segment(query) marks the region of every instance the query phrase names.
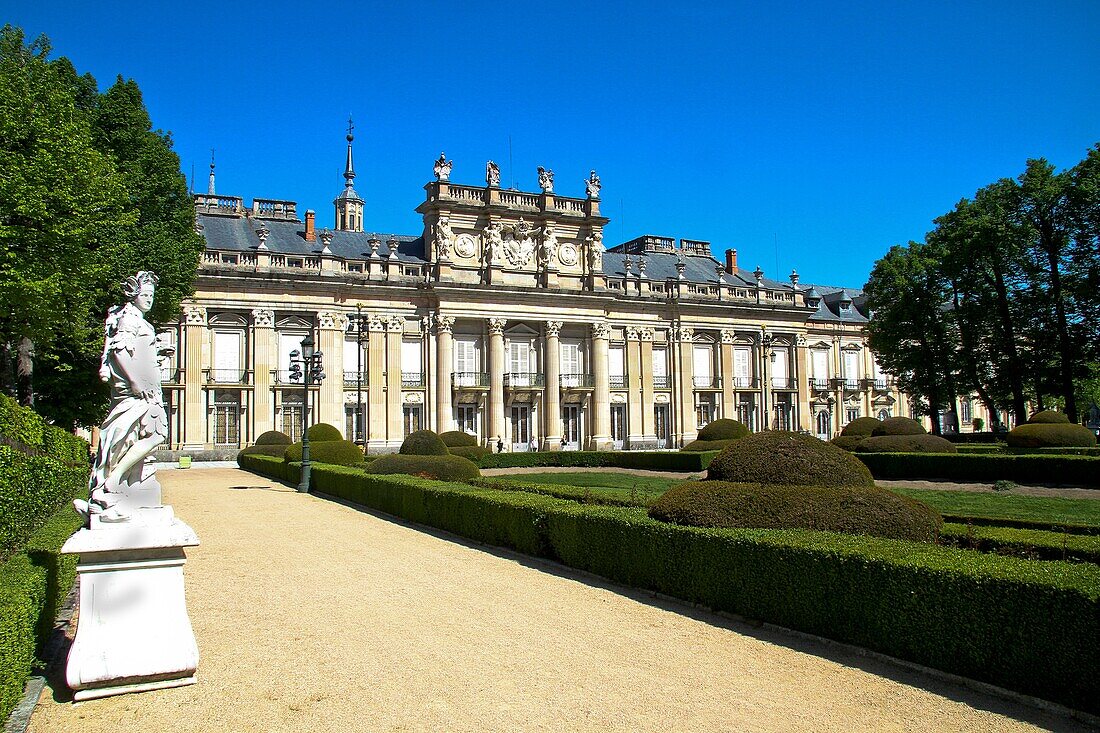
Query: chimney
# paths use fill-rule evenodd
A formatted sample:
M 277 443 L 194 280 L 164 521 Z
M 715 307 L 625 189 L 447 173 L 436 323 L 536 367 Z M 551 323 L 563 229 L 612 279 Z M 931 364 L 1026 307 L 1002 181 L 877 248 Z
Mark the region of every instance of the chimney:
M 737 249 L 728 249 L 725 251 L 726 261 L 726 271 L 732 275 L 736 274 L 737 268 Z
M 307 210 L 305 214 L 305 226 L 304 237 L 305 241 L 310 242 L 316 241 L 315 228 L 315 212 L 312 210 Z

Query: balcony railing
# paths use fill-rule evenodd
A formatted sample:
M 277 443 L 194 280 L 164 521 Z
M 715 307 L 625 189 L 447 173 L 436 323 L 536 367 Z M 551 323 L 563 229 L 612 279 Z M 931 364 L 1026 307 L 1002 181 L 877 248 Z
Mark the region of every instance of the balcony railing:
M 860 380 L 855 378 L 847 378 L 839 377 L 832 380 L 834 388 L 847 390 L 848 391 L 860 391 Z
M 797 382 L 794 378 L 784 377 L 773 377 L 769 379 L 773 389 L 797 389 Z
M 545 383 L 545 379 L 544 375 L 540 373 L 521 372 L 519 373 L 506 373 L 504 376 L 504 386 L 512 388 L 523 388 L 544 387 Z
M 204 370 L 206 377 L 206 383 L 229 384 L 250 384 L 250 370 L 230 369 L 208 369 Z
M 613 389 L 625 389 L 627 386 L 627 375 L 611 375 L 609 378 L 609 386 Z
M 590 374 L 561 374 L 559 377 L 560 386 L 564 388 L 594 388 L 594 376 Z
M 303 386 L 303 381 L 302 376 L 300 372 L 292 372 L 289 370 L 272 370 L 272 374 L 276 385 L 292 385 Z M 311 387 L 316 387 L 319 385 L 315 382 L 311 382 Z M 297 378 L 294 377 L 297 373 Z
M 177 368 L 161 368 L 159 370 L 161 383 L 164 385 L 178 385 L 183 383 L 183 369 Z
M 357 385 L 357 384 L 365 386 L 368 384 L 368 371 L 363 371 L 359 372 L 354 370 L 350 371 L 345 370 L 343 373 L 343 381 L 345 386 L 350 385 Z
M 692 378 L 693 386 L 697 389 L 721 389 L 721 377 L 715 376 L 697 376 Z
M 756 377 L 742 376 L 736 376 L 732 377 L 732 385 L 738 389 L 757 389 L 759 386 L 759 381 Z
M 452 375 L 452 386 L 455 388 L 487 388 L 489 385 L 489 374 L 484 372 L 454 372 Z
M 889 379 L 884 377 L 869 379 L 865 380 L 867 386 L 878 391 L 889 391 L 891 384 Z
M 401 384 L 403 388 L 416 388 L 425 386 L 425 381 L 424 374 L 420 372 L 401 372 Z
M 828 391 L 830 384 L 830 380 L 827 378 L 812 377 L 809 381 L 811 390 Z
M 652 378 L 653 387 L 656 389 L 666 389 L 671 388 L 671 377 L 667 375 L 654 375 Z

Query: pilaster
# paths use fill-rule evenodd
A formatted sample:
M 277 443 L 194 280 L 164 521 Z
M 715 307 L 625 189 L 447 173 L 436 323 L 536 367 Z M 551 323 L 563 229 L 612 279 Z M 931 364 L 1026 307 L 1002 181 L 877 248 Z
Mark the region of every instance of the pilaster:
M 504 346 L 503 329 L 507 323 L 507 319 L 501 318 L 491 318 L 487 320 L 489 332 L 489 351 L 488 358 L 490 387 L 489 394 L 489 423 L 486 436 L 491 448 L 495 448 L 495 444 L 498 439 L 504 439 L 506 432 L 504 409 Z
M 640 332 L 637 327 L 631 326 L 626 328 L 626 344 L 627 378 L 628 420 L 626 444 L 629 449 L 637 449 L 643 446 L 642 405 L 643 365 L 641 361 L 640 348 Z
M 368 320 L 368 387 L 368 413 L 366 417 L 366 433 L 368 441 L 368 453 L 387 453 L 386 430 L 386 398 L 385 321 L 381 315 L 371 315 Z
M 253 436 L 257 437 L 263 433 L 274 429 L 274 412 L 271 374 L 271 370 L 277 368 L 277 347 L 275 342 L 274 321 L 274 311 L 266 309 L 253 309 L 252 313 L 253 335 L 252 363 L 254 383 L 254 390 L 252 410 Z
M 595 450 L 605 450 L 611 447 L 610 424 L 610 391 L 608 362 L 609 358 L 609 344 L 610 328 L 606 322 L 598 322 L 591 325 L 591 337 L 595 388 L 592 420 L 593 428 L 589 448 Z
M 680 420 L 676 437 L 681 446 L 696 439 L 697 433 L 695 414 L 693 355 L 692 351 L 694 335 L 693 328 L 686 326 L 682 326 L 675 330 L 678 336 L 680 357 Z
M 542 433 L 543 437 L 543 450 L 559 450 L 561 437 L 560 378 L 560 341 L 559 337 L 562 321 L 547 321 L 545 325 L 545 407 Z
M 437 365 L 435 382 L 436 394 L 436 410 L 437 428 L 440 433 L 454 430 L 451 377 L 453 369 L 453 340 L 452 331 L 455 320 L 453 316 L 437 315 L 435 321 L 437 345 Z
M 182 443 L 185 450 L 201 450 L 205 443 L 205 425 L 206 421 L 203 384 L 203 347 L 207 337 L 207 311 L 205 307 L 189 305 L 184 307 L 185 336 L 184 341 L 184 431 Z
M 812 433 L 814 427 L 810 400 L 811 392 L 809 382 L 810 374 L 810 358 L 807 338 L 803 335 L 798 335 L 795 340 L 798 395 L 797 408 L 798 412 L 796 424 L 798 428 Z
M 399 448 L 404 438 L 402 415 L 403 404 L 401 374 L 402 369 L 401 358 L 401 349 L 404 327 L 404 318 L 393 313 L 386 321 L 386 433 L 387 445 L 389 449 Z
M 323 353 L 323 368 L 326 378 L 320 383 L 317 394 L 318 403 L 316 413 L 320 422 L 327 423 L 337 428 L 342 435 L 345 431 L 343 385 L 343 334 L 346 329 L 347 319 L 344 314 L 333 311 L 323 311 L 318 314 L 319 336 L 319 347 Z M 355 436 L 344 436 L 349 439 Z
M 656 434 L 654 422 L 654 404 L 653 363 L 653 329 L 649 327 L 641 327 L 639 331 L 639 352 L 641 381 L 640 404 L 643 448 L 656 448 Z
M 723 329 L 721 333 L 720 358 L 720 368 L 719 372 L 722 376 L 722 394 L 721 417 L 735 420 L 736 415 L 735 402 L 735 391 L 734 344 L 736 337 L 735 331 L 731 329 Z

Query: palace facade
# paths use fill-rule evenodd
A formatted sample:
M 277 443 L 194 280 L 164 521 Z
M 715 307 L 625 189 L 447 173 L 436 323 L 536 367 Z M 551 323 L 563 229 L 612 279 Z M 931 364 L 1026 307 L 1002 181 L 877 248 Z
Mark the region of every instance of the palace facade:
M 332 423 L 373 453 L 395 451 L 409 432 L 423 428 L 467 431 L 494 449 L 499 439 L 510 450 L 677 448 L 694 439 L 700 427 L 719 417 L 733 417 L 752 428 L 802 430 L 828 440 L 857 416 L 909 415 L 907 402 L 877 367 L 862 335 L 866 317 L 860 291 L 772 279 L 739 267 L 735 249 L 716 260 L 708 242 L 649 235 L 607 247 L 598 176 L 589 175 L 584 198 L 556 194 L 552 172 L 539 169 L 540 193 L 501 189 L 495 164 L 487 164 L 485 185 L 463 185 L 450 181 L 452 163 L 441 156 L 419 206 L 423 231 L 410 236 L 367 231 L 363 201 L 353 187 L 352 137 L 349 131 L 344 188 L 334 201 L 335 230 L 318 229 L 313 210 L 299 218 L 295 202 L 214 194 L 212 165 L 209 193 L 195 196 L 196 226 L 207 242 L 192 298 L 184 303 L 181 322 L 160 335 L 176 352 L 161 364 L 174 449 L 248 445 L 266 430 L 280 430 L 298 439 L 307 404 L 311 420 Z M 308 335 L 322 353 L 325 379 L 307 389 L 293 369 L 293 354 Z

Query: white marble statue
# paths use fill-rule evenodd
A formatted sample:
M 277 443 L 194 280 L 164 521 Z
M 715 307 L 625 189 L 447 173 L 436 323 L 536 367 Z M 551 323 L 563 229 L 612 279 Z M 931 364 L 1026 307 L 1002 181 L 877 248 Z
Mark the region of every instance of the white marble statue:
M 499 266 L 503 264 L 505 258 L 504 249 L 504 243 L 501 223 L 493 221 L 488 224 L 482 233 L 484 253 L 484 257 L 490 262 Z
M 441 153 L 439 158 L 434 165 L 434 173 L 438 181 L 446 182 L 449 181 L 453 163 L 445 158 L 445 153 Z
M 110 310 L 105 323 L 106 334 L 99 375 L 111 387 L 111 404 L 109 413 L 100 430 L 99 447 L 89 483 L 91 493 L 90 502 L 76 501 L 76 509 L 88 522 L 93 514 L 103 523 L 129 521 L 132 503 L 124 500 L 140 489 L 155 492 L 150 498 L 159 506 L 159 486 L 155 478 L 155 467 L 146 463 L 167 436 L 167 416 L 162 402 L 161 379 L 158 359 L 167 349 L 158 349 L 155 330 L 144 316 L 152 306 L 158 278 L 153 272 L 142 271 L 126 280 L 124 291 L 127 302 Z
M 448 259 L 455 240 L 455 235 L 449 223 L 448 217 L 441 217 L 436 226 L 435 234 L 436 256 L 440 259 Z
M 498 166 L 494 161 L 490 160 L 486 163 L 486 185 L 490 187 L 500 187 L 500 171 Z
M 538 166 L 537 169 L 538 179 L 538 183 L 541 189 L 545 193 L 553 193 L 554 181 L 554 171 Z
M 589 178 L 585 181 L 587 197 L 591 199 L 598 199 L 602 185 L 601 181 L 595 170 L 591 170 Z
M 592 272 L 598 272 L 602 271 L 602 257 L 604 249 L 602 242 L 603 240 L 602 232 L 596 231 L 586 238 L 586 243 L 588 246 L 588 259 L 590 268 Z
M 539 266 L 545 268 L 550 265 L 558 250 L 558 244 L 557 237 L 551 224 L 547 224 L 543 231 L 541 244 L 539 248 L 538 257 Z

